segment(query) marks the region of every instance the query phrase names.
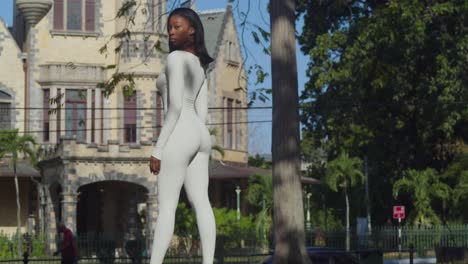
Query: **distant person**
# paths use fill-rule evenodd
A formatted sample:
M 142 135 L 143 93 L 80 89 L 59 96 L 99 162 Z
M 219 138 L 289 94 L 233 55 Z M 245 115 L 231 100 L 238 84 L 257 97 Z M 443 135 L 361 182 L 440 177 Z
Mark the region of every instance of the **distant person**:
M 76 263 L 77 259 L 77 250 L 76 243 L 73 232 L 68 228 L 66 227 L 64 223 L 59 223 L 59 232 L 64 234 L 63 235 L 63 240 L 60 249 L 54 253 L 54 256 L 57 256 L 60 252 L 61 256 L 61 264 L 72 264 Z
M 319 226 L 318 225 L 315 229 L 315 246 L 322 246 L 322 247 L 326 245 L 326 235 L 323 229 Z

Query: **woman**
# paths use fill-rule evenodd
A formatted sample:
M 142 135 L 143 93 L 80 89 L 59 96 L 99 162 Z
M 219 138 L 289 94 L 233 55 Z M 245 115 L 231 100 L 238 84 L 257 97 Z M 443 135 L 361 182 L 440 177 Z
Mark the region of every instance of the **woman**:
M 170 13 L 168 20 L 168 28 L 170 53 L 167 58 L 165 73 L 159 76 L 157 82 L 158 89 L 163 93 L 164 107 L 167 111 L 165 115 L 165 120 L 159 137 L 150 159 L 150 172 L 158 174 L 158 203 L 159 211 L 155 229 L 151 258 L 151 264 L 158 264 L 162 263 L 174 231 L 175 214 L 182 185 L 183 184 L 189 200 L 195 209 L 202 246 L 203 264 L 213 264 L 216 230 L 213 212 L 208 197 L 208 165 L 211 148 L 211 141 L 209 132 L 205 125 L 207 113 L 207 88 L 205 74 L 205 68 L 213 59 L 208 55 L 204 42 L 204 30 L 199 17 L 194 11 L 188 8 L 179 8 Z

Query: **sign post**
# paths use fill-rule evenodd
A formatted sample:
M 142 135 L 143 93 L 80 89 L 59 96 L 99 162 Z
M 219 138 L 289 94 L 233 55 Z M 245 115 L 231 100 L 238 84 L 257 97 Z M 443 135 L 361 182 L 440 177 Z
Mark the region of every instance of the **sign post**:
M 402 242 L 401 223 L 401 219 L 404 219 L 405 217 L 405 207 L 400 205 L 398 206 L 393 206 L 393 217 L 394 219 L 398 219 L 398 245 L 399 255 L 399 259 L 401 259 L 402 246 Z

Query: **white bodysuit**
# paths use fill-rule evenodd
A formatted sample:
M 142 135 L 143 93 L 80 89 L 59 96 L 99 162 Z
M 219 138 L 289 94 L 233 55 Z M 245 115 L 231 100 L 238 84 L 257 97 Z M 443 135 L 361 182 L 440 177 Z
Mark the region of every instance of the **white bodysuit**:
M 211 148 L 211 139 L 206 125 L 207 111 L 207 87 L 204 69 L 201 65 L 198 56 L 185 51 L 173 51 L 168 55 L 165 73 L 158 76 L 157 85 L 162 94 L 165 113 L 165 118 L 163 126 L 152 155 L 161 160 L 161 166 L 157 181 L 158 189 L 158 215 L 156 223 L 150 264 L 158 264 L 162 263 L 174 231 L 175 214 L 182 185 L 184 186 L 188 198 L 195 210 L 199 232 L 202 244 L 203 264 L 213 264 L 216 235 L 215 222 L 212 209 L 208 197 L 208 167 Z

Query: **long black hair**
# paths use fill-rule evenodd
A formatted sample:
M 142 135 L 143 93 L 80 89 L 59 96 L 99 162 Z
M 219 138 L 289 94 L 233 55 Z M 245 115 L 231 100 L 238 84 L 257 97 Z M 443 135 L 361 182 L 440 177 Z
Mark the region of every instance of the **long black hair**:
M 195 29 L 194 40 L 195 50 L 196 54 L 200 60 L 201 64 L 205 67 L 214 60 L 212 59 L 208 53 L 205 44 L 204 35 L 204 31 L 202 23 L 197 13 L 189 8 L 177 8 L 172 11 L 169 16 L 168 20 L 175 15 L 182 17 L 188 20 L 191 26 Z M 169 48 L 171 52 L 175 49 L 170 43 Z

